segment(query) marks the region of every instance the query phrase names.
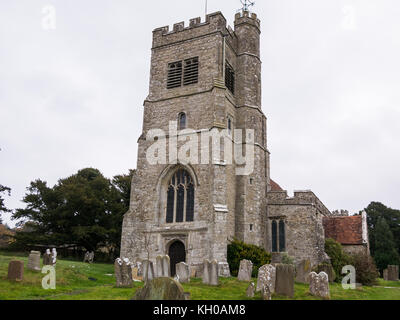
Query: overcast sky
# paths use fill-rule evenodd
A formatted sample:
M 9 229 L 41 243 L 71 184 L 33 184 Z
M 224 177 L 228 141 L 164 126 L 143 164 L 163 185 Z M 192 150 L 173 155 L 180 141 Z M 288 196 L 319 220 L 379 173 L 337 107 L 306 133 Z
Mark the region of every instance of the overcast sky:
M 0 0 L 0 184 L 12 187 L 12 197 L 5 199 L 9 208 L 23 207 L 21 202 L 29 182 L 40 177 L 51 186 L 60 178 L 66 177 L 85 167 L 98 167 L 108 178 L 136 167 L 137 140 L 142 130 L 143 101 L 148 93 L 152 29 L 201 16 L 203 22 L 205 13 L 205 1 L 150 0 L 146 1 L 120 0 Z M 398 140 L 400 136 L 400 2 L 396 0 L 259 0 L 254 9 L 262 23 L 263 109 L 268 119 L 268 142 L 271 153 L 271 177 L 291 194 L 296 190 L 312 189 L 330 210 L 347 209 L 354 213 L 364 208 L 372 201 L 379 201 L 391 207 L 400 208 L 400 149 Z M 208 12 L 222 11 L 231 26 L 236 12 L 241 6 L 239 0 L 208 0 Z M 48 16 L 48 4 L 56 9 L 56 24 L 54 30 Z M 8 215 L 3 215 L 3 219 L 13 227 Z

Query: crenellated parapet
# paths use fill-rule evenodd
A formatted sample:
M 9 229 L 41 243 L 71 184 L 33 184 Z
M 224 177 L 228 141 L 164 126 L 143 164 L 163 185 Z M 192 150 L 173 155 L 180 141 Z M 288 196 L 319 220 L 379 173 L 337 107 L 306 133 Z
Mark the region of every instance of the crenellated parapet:
M 257 16 L 257 14 L 248 12 L 249 11 L 240 11 L 242 12 L 238 12 L 235 16 L 235 23 L 234 21 L 235 28 L 243 24 L 249 24 L 256 27 L 258 30 L 259 32 L 260 30 L 260 21 Z
M 191 18 L 188 26 L 185 26 L 184 22 L 175 23 L 171 31 L 169 26 L 158 28 L 153 31 L 153 48 L 171 44 L 181 41 L 185 41 L 190 39 L 207 35 L 212 33 L 219 32 L 226 34 L 227 32 L 227 22 L 225 18 L 221 12 L 217 12 L 210 14 L 206 15 L 205 22 L 201 22 L 201 17 Z
M 307 190 L 303 191 L 295 191 L 293 197 L 289 197 L 287 191 L 272 191 L 267 193 L 267 199 L 268 205 L 309 205 L 317 208 L 318 212 L 322 213 L 325 216 L 329 216 L 332 214 L 329 210 L 311 190 Z

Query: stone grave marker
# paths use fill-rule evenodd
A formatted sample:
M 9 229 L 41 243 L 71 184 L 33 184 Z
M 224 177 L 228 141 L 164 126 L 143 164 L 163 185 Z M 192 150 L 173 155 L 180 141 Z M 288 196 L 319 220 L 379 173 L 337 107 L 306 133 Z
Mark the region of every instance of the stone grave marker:
M 324 272 L 322 272 L 318 274 L 312 271 L 309 275 L 309 282 L 310 280 L 309 290 L 312 295 L 323 298 L 324 299 L 330 299 L 330 295 L 329 282 L 328 275 Z
M 19 282 L 23 281 L 24 268 L 24 264 L 22 261 L 18 261 L 14 260 L 10 262 L 8 268 L 8 272 L 7 279 L 11 281 L 15 281 Z
M 251 261 L 247 260 L 241 260 L 238 274 L 238 280 L 241 281 L 251 281 L 252 271 L 253 267 L 253 263 Z
M 271 294 L 275 292 L 276 272 L 276 268 L 272 265 L 270 263 L 259 268 L 258 274 L 256 291 L 258 292 L 261 291 L 264 286 L 268 286 L 271 293 Z
M 41 271 L 40 258 L 40 252 L 38 251 L 31 251 L 28 258 L 28 269 L 34 271 Z
M 177 274 L 179 278 L 179 282 L 183 283 L 187 283 L 190 282 L 190 276 L 189 265 L 183 262 L 176 264 L 176 274 Z
M 281 264 L 277 264 L 276 267 L 276 275 L 275 292 L 280 295 L 288 296 L 289 297 L 293 297 L 294 295 L 294 288 L 295 270 L 293 265 Z

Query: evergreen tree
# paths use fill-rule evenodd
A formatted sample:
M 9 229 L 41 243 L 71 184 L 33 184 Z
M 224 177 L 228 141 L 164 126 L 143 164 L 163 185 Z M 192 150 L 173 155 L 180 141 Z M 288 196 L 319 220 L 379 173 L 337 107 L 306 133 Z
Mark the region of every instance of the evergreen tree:
M 399 264 L 400 261 L 399 256 L 392 233 L 384 217 L 378 219 L 375 230 L 375 252 L 374 259 L 377 266 L 380 271 L 384 269 L 389 265 L 393 264 L 394 265 Z
M 2 224 L 1 213 L 2 212 L 11 212 L 11 210 L 7 209 L 4 203 L 4 200 L 2 196 L 2 193 L 7 193 L 10 197 L 11 189 L 2 185 L 0 185 L 0 224 Z

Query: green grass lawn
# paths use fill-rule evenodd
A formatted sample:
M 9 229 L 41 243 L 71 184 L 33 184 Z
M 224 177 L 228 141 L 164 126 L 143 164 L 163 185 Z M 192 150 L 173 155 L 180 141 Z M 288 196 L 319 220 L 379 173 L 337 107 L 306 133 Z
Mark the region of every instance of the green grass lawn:
M 35 300 L 39 299 L 52 300 L 127 300 L 132 298 L 137 289 L 144 285 L 140 282 L 135 282 L 133 288 L 123 289 L 115 287 L 113 265 L 96 263 L 91 265 L 80 262 L 58 259 L 56 269 L 56 290 L 43 290 L 41 283 L 44 273 L 29 271 L 26 267 L 28 258 L 4 253 L 0 253 L 0 300 Z M 235 278 L 220 278 L 220 286 L 214 287 L 203 285 L 201 279 L 192 279 L 190 284 L 183 284 L 185 291 L 190 292 L 192 300 L 248 300 L 245 293 L 249 283 L 245 282 L 240 282 Z M 380 279 L 378 287 L 365 287 L 355 290 L 345 290 L 338 284 L 331 284 L 331 298 L 335 300 L 400 300 L 400 282 L 387 282 Z M 8 262 L 15 259 L 21 260 L 25 262 L 24 279 L 21 283 L 7 281 Z M 295 300 L 319 300 L 309 294 L 307 285 L 295 283 Z M 273 296 L 273 300 L 284 300 L 289 298 L 277 296 Z M 259 292 L 253 300 L 261 299 Z

